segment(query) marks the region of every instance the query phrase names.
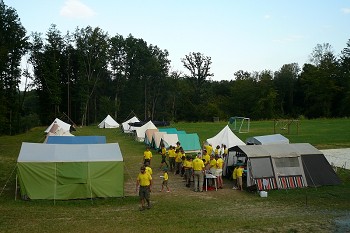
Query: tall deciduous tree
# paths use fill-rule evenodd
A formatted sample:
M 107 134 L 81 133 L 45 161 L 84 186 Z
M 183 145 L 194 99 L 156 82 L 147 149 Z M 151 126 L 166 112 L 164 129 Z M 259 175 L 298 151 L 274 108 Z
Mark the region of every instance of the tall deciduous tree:
M 120 108 L 123 92 L 125 88 L 126 82 L 126 57 L 127 55 L 125 45 L 125 41 L 122 35 L 117 35 L 109 39 L 109 47 L 108 51 L 110 68 L 111 74 L 111 80 L 112 78 L 115 93 L 114 98 L 114 107 L 115 105 L 114 118 L 117 119 L 118 117 L 118 112 Z
M 181 59 L 183 65 L 191 74 L 185 77 L 191 82 L 192 88 L 192 92 L 187 96 L 190 100 L 193 105 L 192 110 L 193 108 L 193 114 L 194 120 L 198 120 L 203 113 L 206 109 L 208 105 L 208 100 L 206 97 L 206 90 L 204 87 L 209 78 L 214 75 L 210 72 L 210 67 L 212 63 L 210 58 L 212 57 L 206 56 L 199 52 L 192 52 Z
M 205 56 L 201 53 L 197 52 L 193 52 L 184 56 L 186 57 L 181 59 L 181 60 L 185 68 L 190 72 L 190 76 L 187 77 L 191 79 L 194 81 L 195 87 L 195 88 L 200 90 L 202 86 L 207 79 L 208 78 L 212 77 L 213 75 L 210 71 L 210 65 L 212 64 L 211 59 L 211 57 L 207 56 Z
M 332 117 L 332 105 L 339 88 L 336 83 L 336 72 L 338 64 L 329 44 L 324 44 L 322 45 L 317 45 L 313 51 L 311 60 L 314 64 L 305 65 L 301 74 L 301 80 L 304 90 L 306 106 L 305 112 L 307 116 L 312 117 Z
M 41 119 L 43 123 L 47 123 L 56 117 L 60 117 L 61 111 L 60 109 L 62 101 L 66 79 L 66 58 L 64 55 L 66 45 L 60 31 L 56 27 L 56 25 L 51 25 L 46 35 L 46 39 L 43 39 L 41 34 L 37 33 L 32 33 L 32 39 L 31 56 L 30 61 L 34 68 L 34 75 L 33 80 L 39 95 L 41 111 Z
M 350 116 L 350 38 L 347 42 L 347 47 L 344 48 L 341 53 L 339 75 L 340 80 L 339 81 L 340 86 L 342 87 L 341 92 L 336 98 L 337 102 L 336 106 L 338 106 L 338 116 Z
M 77 83 L 79 88 L 78 92 L 81 98 L 81 125 L 86 125 L 88 116 L 89 103 L 95 91 L 97 84 L 100 79 L 102 75 L 106 75 L 107 71 L 107 65 L 108 35 L 99 28 L 93 28 L 89 26 L 82 29 L 77 29 L 74 35 L 75 39 L 79 62 L 79 74 Z
M 22 56 L 26 53 L 28 46 L 26 31 L 22 25 L 16 11 L 12 8 L 6 6 L 5 4 L 1 3 L 0 6 L 0 99 L 1 103 L 0 112 L 0 134 L 3 133 L 12 134 L 12 131 L 19 133 L 21 112 L 21 103 L 19 91 L 19 86 L 21 75 L 21 71 L 20 64 Z
M 282 115 L 289 114 L 289 115 L 293 113 L 294 99 L 295 88 L 298 77 L 300 70 L 300 69 L 297 63 L 292 63 L 290 64 L 286 64 L 282 66 L 280 70 L 275 72 L 274 77 L 274 81 L 278 95 L 277 99 L 279 103 L 280 109 Z

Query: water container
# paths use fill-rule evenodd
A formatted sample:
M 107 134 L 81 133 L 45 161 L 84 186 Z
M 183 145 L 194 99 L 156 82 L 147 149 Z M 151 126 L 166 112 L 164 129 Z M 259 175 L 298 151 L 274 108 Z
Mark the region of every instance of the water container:
M 261 191 L 259 193 L 261 198 L 262 197 L 267 197 L 268 195 L 269 194 L 265 191 Z

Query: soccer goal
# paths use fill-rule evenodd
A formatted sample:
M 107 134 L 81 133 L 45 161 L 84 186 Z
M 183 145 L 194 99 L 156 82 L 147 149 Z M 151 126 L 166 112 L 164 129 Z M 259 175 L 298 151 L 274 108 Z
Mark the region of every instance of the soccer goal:
M 230 117 L 229 122 L 232 126 L 233 124 L 233 131 L 236 131 L 240 133 L 248 133 L 250 128 L 250 118 L 244 117 L 240 117 L 236 116 L 234 117 Z

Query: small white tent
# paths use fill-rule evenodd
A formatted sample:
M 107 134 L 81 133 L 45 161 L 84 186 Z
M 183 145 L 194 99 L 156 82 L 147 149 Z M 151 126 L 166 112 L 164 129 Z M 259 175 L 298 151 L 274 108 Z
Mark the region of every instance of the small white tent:
M 45 130 L 45 133 L 47 133 L 44 142 L 45 144 L 47 141 L 49 136 L 74 136 L 74 135 L 70 133 L 70 131 L 71 125 L 68 124 L 64 122 L 57 118 L 56 118 L 52 124 Z
M 178 134 L 163 134 L 161 138 L 161 144 L 162 142 L 165 147 L 165 148 L 169 148 L 169 146 L 176 146 L 176 143 L 179 141 Z
M 97 126 L 100 128 L 117 128 L 119 127 L 119 123 L 117 123 L 110 115 L 106 115 L 108 116 Z
M 43 132 L 48 133 L 50 133 L 48 132 L 54 133 L 59 130 L 63 131 L 64 132 L 70 132 L 71 125 L 67 123 L 66 123 L 61 120 L 57 118 L 56 118 L 48 128 Z
M 129 123 L 131 123 L 140 122 L 138 118 L 135 116 L 126 121 L 122 123 L 123 132 L 126 133 L 132 133 L 136 128 L 132 126 L 129 125 Z
M 227 124 L 218 134 L 213 137 L 206 140 L 207 143 L 213 145 L 211 146 L 215 147 L 218 145 L 220 145 L 225 144 L 227 148 L 230 148 L 237 145 L 245 145 L 245 143 L 235 135 L 229 127 Z
M 150 121 L 148 122 L 142 126 L 141 127 L 137 127 L 136 130 L 136 140 L 140 142 L 143 142 L 145 138 L 145 133 L 147 129 L 157 129 L 157 127 L 152 123 L 154 122 Z
M 154 147 L 154 149 L 158 149 L 161 148 L 160 144 L 162 136 L 165 134 L 168 134 L 165 132 L 154 132 L 152 138 L 152 143 Z

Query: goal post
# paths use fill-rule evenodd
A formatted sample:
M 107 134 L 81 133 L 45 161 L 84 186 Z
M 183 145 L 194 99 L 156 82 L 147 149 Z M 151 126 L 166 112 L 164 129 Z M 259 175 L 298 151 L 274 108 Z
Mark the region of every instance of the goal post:
M 236 116 L 234 117 L 230 117 L 229 122 L 229 124 L 233 125 L 233 130 L 240 133 L 248 133 L 250 129 L 250 118 L 244 117 L 240 117 Z

